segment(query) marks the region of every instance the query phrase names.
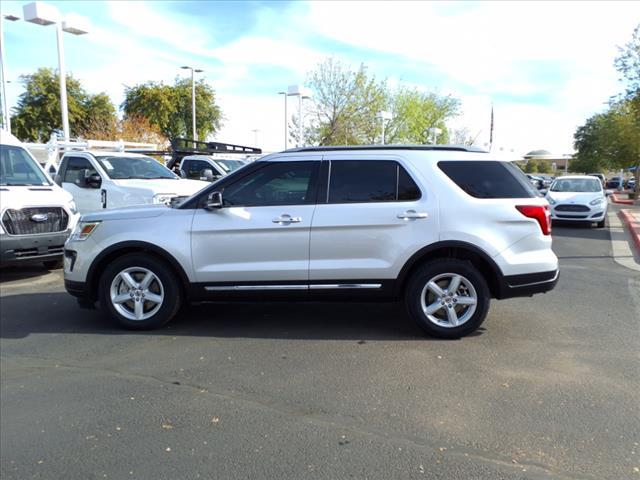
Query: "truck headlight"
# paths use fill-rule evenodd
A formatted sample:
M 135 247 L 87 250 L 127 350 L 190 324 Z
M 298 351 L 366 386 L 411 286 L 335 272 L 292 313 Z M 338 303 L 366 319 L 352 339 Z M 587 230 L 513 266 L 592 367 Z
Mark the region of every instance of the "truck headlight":
M 597 198 L 589 202 L 589 205 L 596 206 L 594 205 L 598 205 L 602 203 L 603 203 L 604 199 L 605 198 L 599 197 L 601 198 Z
M 100 223 L 99 221 L 95 222 L 78 222 L 75 228 L 70 237 L 70 241 L 84 241 L 93 233 Z
M 178 195 L 176 194 L 155 194 L 153 198 L 153 203 L 156 204 L 161 204 L 170 205 L 172 199 Z
M 551 205 L 555 205 L 557 203 L 552 197 L 548 196 L 547 195 L 547 200 Z

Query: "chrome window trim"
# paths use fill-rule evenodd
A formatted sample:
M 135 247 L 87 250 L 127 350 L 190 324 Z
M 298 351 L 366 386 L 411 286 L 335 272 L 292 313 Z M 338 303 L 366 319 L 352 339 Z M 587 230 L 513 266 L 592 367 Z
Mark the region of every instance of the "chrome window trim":
M 289 285 L 235 285 L 213 286 L 205 286 L 205 291 L 245 291 L 268 290 L 318 290 L 341 289 L 380 289 L 383 285 L 379 283 L 373 284 L 313 284 L 309 285 L 305 284 Z

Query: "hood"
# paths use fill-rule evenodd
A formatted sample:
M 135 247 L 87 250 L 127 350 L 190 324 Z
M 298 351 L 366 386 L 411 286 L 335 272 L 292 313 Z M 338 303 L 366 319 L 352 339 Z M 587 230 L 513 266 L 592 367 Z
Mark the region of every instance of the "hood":
M 25 207 L 52 206 L 68 206 L 74 197 L 69 193 L 54 184 L 50 186 L 0 186 L 0 210 L 7 208 L 17 209 Z
M 123 187 L 130 188 L 143 189 L 151 192 L 154 194 L 175 194 L 179 196 L 190 196 L 209 185 L 208 182 L 186 179 L 123 179 L 119 180 L 113 180 L 114 184 Z
M 112 220 L 135 219 L 159 217 L 169 209 L 171 208 L 163 204 L 147 204 L 149 205 L 144 205 L 120 208 L 116 209 L 109 209 L 82 215 L 80 221 L 93 221 Z
M 555 201 L 559 203 L 578 204 L 587 204 L 594 199 L 604 197 L 604 192 L 556 192 L 548 191 L 547 196 L 551 198 Z

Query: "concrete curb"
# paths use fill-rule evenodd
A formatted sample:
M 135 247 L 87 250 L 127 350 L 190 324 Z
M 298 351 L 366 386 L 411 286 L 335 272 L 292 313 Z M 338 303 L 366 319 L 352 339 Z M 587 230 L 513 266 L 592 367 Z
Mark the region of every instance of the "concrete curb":
M 634 201 L 630 199 L 623 199 L 619 198 L 617 194 L 611 194 L 611 198 L 613 203 L 628 205 L 633 205 Z
M 634 243 L 640 254 L 640 221 L 636 220 L 631 210 L 627 209 L 622 209 L 619 213 L 621 218 L 623 222 L 627 227 Z

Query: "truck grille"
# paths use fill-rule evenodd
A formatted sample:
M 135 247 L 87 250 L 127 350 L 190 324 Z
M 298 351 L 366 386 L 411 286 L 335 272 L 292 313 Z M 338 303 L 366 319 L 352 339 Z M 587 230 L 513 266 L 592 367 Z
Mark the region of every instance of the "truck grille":
M 556 212 L 557 211 L 574 212 L 586 212 L 590 211 L 590 208 L 584 205 L 563 204 L 555 207 Z
M 36 208 L 26 208 L 18 210 L 11 209 L 7 209 L 2 217 L 2 224 L 9 235 L 31 235 L 62 232 L 66 230 L 68 225 L 68 215 L 65 210 L 59 207 L 40 207 Z

